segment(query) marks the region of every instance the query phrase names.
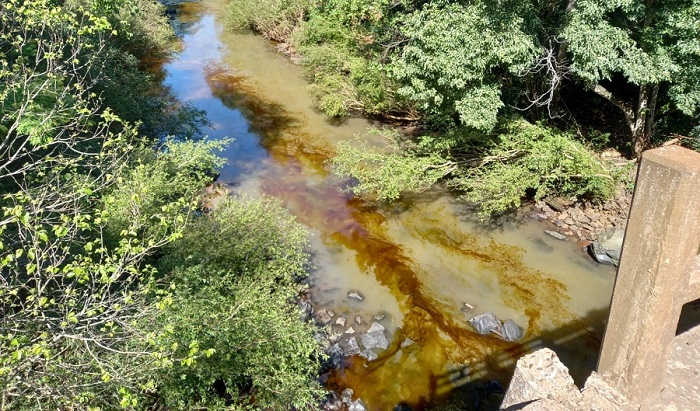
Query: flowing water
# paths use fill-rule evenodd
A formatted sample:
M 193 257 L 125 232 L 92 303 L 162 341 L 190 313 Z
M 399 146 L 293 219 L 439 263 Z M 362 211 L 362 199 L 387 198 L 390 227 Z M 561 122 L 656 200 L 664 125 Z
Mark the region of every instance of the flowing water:
M 218 180 L 236 193 L 276 196 L 309 230 L 316 269 L 309 280 L 315 310 L 328 309 L 347 319 L 344 328 L 331 322 L 331 333 L 342 334 L 340 344 L 345 345 L 350 335 L 343 332 L 350 326 L 360 335 L 374 320 L 385 326 L 392 344 L 371 363 L 359 356 L 348 358 L 344 368 L 323 376 L 327 386 L 340 391 L 350 386 L 371 410 L 390 410 L 400 402 L 419 410 L 454 392 L 484 396 L 497 389 L 493 379 L 507 382 L 518 355 L 545 345 L 555 350 L 579 380 L 594 367 L 613 283 L 614 270 L 592 263 L 573 243 L 556 240 L 543 233 L 543 226 L 525 217 L 488 228 L 475 222 L 472 214 L 448 192 L 436 189 L 392 206 L 380 206 L 355 199 L 344 190 L 348 182 L 334 176 L 327 165 L 337 142 L 364 135 L 372 126 L 367 120 L 356 118 L 333 122 L 314 109 L 299 68 L 275 50 L 272 44 L 248 32 L 233 32 L 224 28 L 224 6 L 216 0 L 182 4 L 177 24 L 182 32 L 183 49 L 164 65 L 166 81 L 178 97 L 207 112 L 211 125 L 203 131 L 212 138 L 232 137 L 233 141 L 224 154 L 229 161 Z M 527 331 L 525 337 L 517 343 L 506 342 L 493 335 L 479 336 L 466 321 L 474 315 L 492 310 L 501 320 L 512 319 Z M 363 302 L 348 297 L 349 291 L 360 291 Z M 479 397 L 469 407 L 478 408 Z M 465 313 L 465 302 L 474 308 Z

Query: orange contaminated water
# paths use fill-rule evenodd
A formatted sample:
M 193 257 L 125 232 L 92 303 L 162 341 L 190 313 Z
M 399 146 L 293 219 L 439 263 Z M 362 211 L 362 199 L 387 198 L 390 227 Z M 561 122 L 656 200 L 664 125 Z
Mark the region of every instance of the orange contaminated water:
M 468 208 L 456 201 L 451 193 L 438 188 L 387 206 L 353 198 L 345 188 L 351 183 L 334 175 L 328 163 L 338 142 L 360 138 L 377 147 L 383 143 L 367 131 L 378 126 L 358 117 L 334 122 L 315 110 L 299 67 L 275 51 L 272 44 L 248 32 L 226 30 L 224 5 L 214 0 L 182 4 L 176 26 L 181 33 L 182 50 L 162 65 L 166 82 L 178 97 L 207 112 L 210 124 L 204 131 L 212 138 L 232 137 L 233 141 L 224 154 L 229 160 L 219 179 L 235 193 L 276 196 L 309 230 L 315 268 L 308 282 L 316 310 L 326 308 L 347 319 L 346 326 L 331 325 L 328 332 L 342 335 L 350 324 L 359 335 L 375 320 L 387 329 L 392 344 L 371 363 L 360 357 L 347 358 L 346 366 L 323 377 L 327 386 L 339 392 L 349 387 L 373 410 L 390 410 L 402 402 L 414 409 L 428 409 L 442 400 L 458 396 L 481 395 L 472 387 L 491 386 L 494 379 L 506 385 L 518 356 L 544 345 L 556 350 L 579 382 L 594 368 L 612 287 L 614 270 L 593 263 L 571 243 L 556 240 L 543 233 L 543 227 L 525 217 L 491 226 L 479 225 Z M 525 337 L 516 343 L 476 334 L 467 322 L 471 316 L 492 310 L 500 319 L 512 319 L 527 331 Z M 463 409 L 489 409 L 480 398 L 467 398 Z M 355 289 L 365 297 L 361 302 L 347 297 Z M 465 303 L 474 308 L 465 314 Z

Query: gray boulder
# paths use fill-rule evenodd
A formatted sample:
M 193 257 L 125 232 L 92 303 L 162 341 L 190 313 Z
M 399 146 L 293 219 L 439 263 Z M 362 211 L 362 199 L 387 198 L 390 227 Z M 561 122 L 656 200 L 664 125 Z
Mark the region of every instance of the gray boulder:
M 358 399 L 353 402 L 352 402 L 348 408 L 348 411 L 366 411 L 366 407 L 364 403 L 361 399 Z
M 589 254 L 599 263 L 618 266 L 624 238 L 624 228 L 614 228 L 605 232 L 600 238 L 589 245 L 588 250 Z
M 344 405 L 334 392 L 330 392 L 327 398 L 322 405 L 321 409 L 325 411 L 340 411 Z
M 523 337 L 524 333 L 522 328 L 517 325 L 513 320 L 509 319 L 504 322 L 502 328 L 502 338 L 508 341 L 516 341 Z
M 365 358 L 369 361 L 372 361 L 378 358 L 378 355 L 373 351 L 368 349 L 361 352 L 360 355 Z
M 326 351 L 328 358 L 326 362 L 326 365 L 332 368 L 339 369 L 342 364 L 344 353 L 342 347 L 336 343 L 330 349 Z
M 367 332 L 382 331 L 382 333 L 385 329 L 385 327 L 380 324 L 376 322 L 373 322 L 369 328 Z
M 481 314 L 471 318 L 469 322 L 477 331 L 478 333 L 484 335 L 496 331 L 498 331 L 501 325 L 500 321 L 493 312 L 486 312 L 488 313 Z
M 352 403 L 352 399 L 354 392 L 354 390 L 350 388 L 346 388 L 343 392 L 341 396 L 341 400 L 343 404 L 349 405 Z
M 357 341 L 355 337 L 353 337 L 348 340 L 347 345 L 347 351 L 345 352 L 345 356 L 351 356 L 359 354 L 361 351 Z
M 300 313 L 300 317 L 301 321 L 305 322 L 310 320 L 314 311 L 312 303 L 308 300 L 300 300 L 298 303 Z
M 387 349 L 389 345 L 389 343 L 384 334 L 383 331 L 375 330 L 364 334 L 360 337 L 363 345 L 367 350 L 372 350 L 376 348 Z

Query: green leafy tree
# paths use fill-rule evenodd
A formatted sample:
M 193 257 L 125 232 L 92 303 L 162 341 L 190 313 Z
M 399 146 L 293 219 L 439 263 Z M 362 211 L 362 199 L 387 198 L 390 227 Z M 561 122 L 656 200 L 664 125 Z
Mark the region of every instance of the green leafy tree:
M 499 111 L 504 105 L 501 95 L 504 84 L 502 78 L 505 73 L 516 74 L 526 69 L 535 57 L 539 49 L 536 38 L 530 29 L 532 15 L 527 8 L 512 2 L 495 7 L 491 2 L 476 1 L 465 4 L 460 3 L 440 2 L 431 3 L 419 10 L 406 16 L 401 23 L 401 32 L 406 38 L 405 45 L 397 52 L 391 64 L 391 73 L 400 85 L 398 93 L 416 103 L 423 113 L 439 123 L 451 123 L 456 116 L 459 123 L 477 130 L 489 131 L 496 125 Z
M 567 51 L 570 56 L 570 70 L 584 85 L 619 108 L 623 114 L 631 139 L 633 153 L 637 156 L 649 146 L 654 124 L 655 114 L 659 105 L 669 103 L 683 114 L 696 117 L 700 111 L 700 40 L 700 2 L 695 0 L 661 1 L 650 0 L 641 2 L 625 0 L 611 1 L 571 0 L 568 21 L 561 33 L 566 42 Z M 636 92 L 631 95 L 625 92 L 626 87 L 632 87 Z

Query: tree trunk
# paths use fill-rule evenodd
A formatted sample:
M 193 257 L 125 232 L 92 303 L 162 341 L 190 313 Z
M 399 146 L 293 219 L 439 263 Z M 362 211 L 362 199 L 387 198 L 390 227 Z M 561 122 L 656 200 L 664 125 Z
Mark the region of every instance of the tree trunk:
M 651 139 L 651 134 L 653 127 L 653 122 L 659 85 L 655 83 L 653 84 L 644 84 L 640 86 L 639 99 L 635 113 L 635 119 L 633 123 L 628 124 L 632 135 L 633 153 L 636 158 L 640 158 L 643 151 L 650 147 Z
M 556 60 L 557 73 L 556 74 L 562 78 L 564 78 L 568 67 L 567 60 L 568 48 L 569 44 L 566 40 L 562 40 L 559 44 Z M 554 90 L 552 101 L 554 114 L 560 112 L 561 89 L 561 85 Z M 576 6 L 577 0 L 568 0 L 565 11 L 566 18 L 573 10 Z
M 647 83 L 641 85 L 639 89 L 639 98 L 636 108 L 624 101 L 618 98 L 600 84 L 596 84 L 592 89 L 595 93 L 611 102 L 621 110 L 624 116 L 626 124 L 631 136 L 632 149 L 632 153 L 635 158 L 639 158 L 642 152 L 649 147 L 651 133 L 653 129 L 653 123 L 659 87 L 658 83 Z

